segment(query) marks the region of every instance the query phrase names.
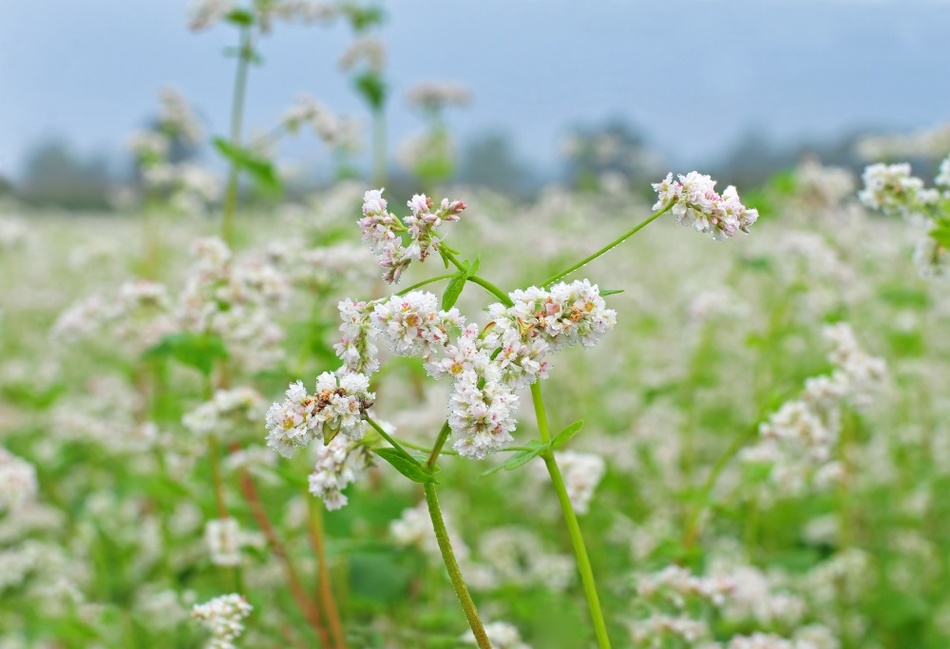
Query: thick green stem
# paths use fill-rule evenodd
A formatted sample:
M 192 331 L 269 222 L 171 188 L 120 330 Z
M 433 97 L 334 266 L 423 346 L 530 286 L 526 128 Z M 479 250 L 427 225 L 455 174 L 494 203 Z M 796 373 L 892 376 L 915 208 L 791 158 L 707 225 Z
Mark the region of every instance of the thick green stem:
M 656 212 L 633 228 L 606 246 L 565 270 L 558 273 L 544 281 L 541 286 L 546 287 L 565 277 L 605 254 L 632 236 L 652 222 L 670 210 L 674 203 L 669 203 L 671 204 Z
M 558 467 L 552 451 L 548 450 L 541 455 L 544 461 L 555 489 L 572 542 L 577 564 L 595 632 L 600 649 L 609 649 L 611 645 L 607 631 L 606 624 L 597 593 L 596 583 L 584 540 L 562 476 Z M 549 426 L 539 383 L 535 382 L 531 387 L 532 398 L 539 429 L 539 433 L 542 443 L 548 443 L 551 438 Z
M 427 469 L 433 470 L 444 445 L 451 433 L 451 429 L 447 420 L 441 428 L 439 435 L 432 449 L 427 462 Z
M 387 178 L 387 165 L 386 152 L 387 148 L 386 135 L 386 124 L 384 111 L 381 107 L 373 111 L 373 182 L 376 187 L 382 187 L 386 184 Z
M 241 27 L 237 69 L 232 99 L 230 133 L 230 143 L 237 148 L 241 145 L 243 113 L 246 92 L 248 69 L 252 57 L 251 34 L 249 27 Z M 233 245 L 234 218 L 237 206 L 239 177 L 239 170 L 236 160 L 231 159 L 223 211 L 222 230 L 222 238 L 229 245 Z
M 438 501 L 434 483 L 428 481 L 424 486 L 426 501 L 442 557 L 455 591 L 480 649 L 491 649 L 491 645 L 477 611 L 476 607 L 466 586 L 458 563 L 454 554 Z

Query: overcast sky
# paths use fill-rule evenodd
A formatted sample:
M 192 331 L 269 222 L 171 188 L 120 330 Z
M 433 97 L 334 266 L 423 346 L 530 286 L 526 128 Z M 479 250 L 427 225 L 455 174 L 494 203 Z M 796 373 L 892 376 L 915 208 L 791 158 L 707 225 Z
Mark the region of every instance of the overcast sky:
M 476 100 L 468 108 L 452 112 L 450 121 L 464 138 L 489 127 L 510 132 L 523 156 L 541 164 L 556 158 L 568 127 L 620 115 L 641 126 L 654 146 L 678 164 L 698 163 L 724 151 L 742 132 L 757 128 L 781 142 L 832 135 L 864 125 L 900 129 L 931 126 L 950 120 L 950 2 L 937 0 L 471 0 L 391 0 L 385 3 L 390 18 L 382 33 L 389 49 L 390 76 L 395 96 L 390 110 L 391 140 L 395 143 L 421 126 L 405 106 L 404 93 L 415 81 L 435 79 L 454 80 L 470 88 Z M 83 152 L 120 149 L 129 132 L 154 111 L 156 90 L 167 83 L 183 91 L 200 109 L 213 133 L 226 131 L 234 61 L 220 55 L 235 37 L 227 26 L 194 35 L 185 29 L 188 2 L 181 0 L 0 0 L 4 16 L 0 24 L 0 174 L 16 173 L 25 151 L 42 139 L 62 135 Z M 363 115 L 336 63 L 350 36 L 342 23 L 332 27 L 278 26 L 261 47 L 266 63 L 251 72 L 247 117 L 250 130 L 270 126 L 299 93 L 312 94 L 336 111 Z M 291 151 L 313 162 L 316 148 L 312 141 Z

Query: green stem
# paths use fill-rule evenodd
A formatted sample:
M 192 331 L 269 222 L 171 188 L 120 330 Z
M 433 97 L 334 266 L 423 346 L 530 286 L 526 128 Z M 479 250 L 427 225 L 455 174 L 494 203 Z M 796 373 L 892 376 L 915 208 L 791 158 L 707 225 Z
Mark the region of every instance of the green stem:
M 547 287 L 584 266 L 608 252 L 661 216 L 670 210 L 674 203 L 669 203 L 671 204 L 656 212 L 633 228 L 606 246 L 586 258 L 563 271 L 556 274 L 542 283 L 541 287 Z
M 386 184 L 387 178 L 387 168 L 386 151 L 387 147 L 386 136 L 386 124 L 384 111 L 380 108 L 373 111 L 373 179 L 375 187 L 382 187 Z
M 402 454 L 410 458 L 414 457 L 406 451 L 403 446 L 390 435 L 376 422 L 371 418 L 365 415 L 364 414 L 364 419 L 392 446 Z
M 577 565 L 600 649 L 610 649 L 610 642 L 603 613 L 600 604 L 593 572 L 579 524 L 568 494 L 561 474 L 552 451 L 548 450 L 541 455 L 544 461 L 555 489 L 572 542 Z M 531 385 L 532 399 L 538 424 L 540 438 L 543 443 L 549 443 L 551 436 L 539 382 Z
M 477 611 L 476 607 L 466 586 L 458 563 L 454 554 L 438 501 L 434 482 L 426 482 L 424 488 L 426 501 L 442 557 L 457 596 L 480 649 L 491 649 L 491 645 Z
M 251 42 L 251 33 L 249 27 L 241 27 L 237 69 L 232 99 L 230 133 L 230 143 L 237 148 L 241 145 L 241 135 L 248 71 L 252 53 Z M 233 245 L 234 219 L 237 205 L 238 193 L 239 169 L 236 161 L 232 159 L 230 163 L 227 187 L 223 210 L 222 237 L 227 245 Z
M 399 291 L 396 295 L 402 296 L 412 291 L 432 283 L 453 278 L 456 274 L 447 274 L 434 277 L 419 282 Z
M 505 292 L 489 281 L 477 275 L 467 277 L 467 281 L 480 285 L 497 298 L 506 306 L 513 306 L 513 302 Z M 453 265 L 461 271 L 467 270 L 455 256 L 451 251 L 443 247 L 440 251 Z
M 697 504 L 686 521 L 683 545 L 686 549 L 690 549 L 697 539 L 699 532 L 699 521 L 703 513 L 709 505 L 709 497 L 723 472 L 730 462 L 746 444 L 749 439 L 757 433 L 759 427 L 753 426 L 750 430 L 744 431 L 734 438 L 731 444 L 717 460 L 710 471 L 697 499 Z
M 451 429 L 447 420 L 443 425 L 441 429 L 435 444 L 432 449 L 427 462 L 427 468 L 431 470 L 434 468 L 438 457 L 442 451 L 444 445 L 451 433 Z

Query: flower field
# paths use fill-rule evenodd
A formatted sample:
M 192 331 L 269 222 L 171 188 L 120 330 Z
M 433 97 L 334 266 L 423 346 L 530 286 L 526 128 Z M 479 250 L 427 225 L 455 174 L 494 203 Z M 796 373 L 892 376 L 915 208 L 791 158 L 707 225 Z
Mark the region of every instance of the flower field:
M 85 215 L 3 206 L 0 231 L 0 649 L 151 647 L 344 648 L 943 649 L 950 645 L 950 180 L 950 160 L 933 165 L 933 183 L 913 176 L 909 165 L 873 163 L 861 178 L 811 159 L 754 191 L 686 169 L 644 184 L 605 182 L 595 191 L 550 185 L 529 201 L 446 180 L 448 136 L 440 111 L 467 100 L 460 88 L 423 86 L 414 95 L 430 129 L 413 156 L 416 190 L 385 189 L 385 157 L 366 179 L 343 177 L 321 191 L 290 195 L 266 140 L 312 128 L 345 168 L 354 126 L 311 100 L 300 101 L 262 141 L 243 137 L 239 113 L 227 138 L 208 139 L 184 97 L 166 92 L 155 128 L 132 136 L 141 181 L 112 213 Z M 253 3 L 249 9 L 207 0 L 192 14 L 192 29 L 233 28 L 238 36 L 236 106 L 261 33 L 284 20 L 321 21 L 329 16 L 308 3 Z M 347 67 L 373 119 L 382 119 L 384 68 L 373 40 L 358 40 Z M 171 155 L 180 141 L 209 144 L 227 168 L 224 175 Z M 357 36 L 369 39 L 378 15 L 346 12 Z M 891 160 L 886 141 L 874 153 Z

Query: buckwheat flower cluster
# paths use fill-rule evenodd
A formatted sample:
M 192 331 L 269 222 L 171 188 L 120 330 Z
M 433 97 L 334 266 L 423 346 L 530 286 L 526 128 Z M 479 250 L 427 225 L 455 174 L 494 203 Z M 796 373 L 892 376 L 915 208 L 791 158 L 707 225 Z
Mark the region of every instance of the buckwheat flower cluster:
M 243 596 L 236 594 L 230 594 L 217 597 L 203 604 L 198 604 L 193 607 L 192 612 L 193 617 L 198 620 L 212 633 L 212 637 L 206 645 L 207 649 L 236 649 L 234 642 L 244 631 L 243 620 L 251 614 L 252 607 Z
M 315 469 L 309 476 L 309 490 L 311 494 L 322 499 L 327 509 L 331 511 L 338 510 L 347 504 L 348 499 L 341 491 L 348 485 L 358 479 L 371 464 L 371 453 L 367 447 L 348 437 L 338 436 L 326 444 L 317 447 Z
M 484 624 L 484 629 L 486 634 L 494 649 L 531 649 L 531 646 L 523 642 L 517 627 L 509 623 L 500 621 L 497 621 Z M 460 638 L 465 643 L 475 645 L 477 642 L 473 632 L 470 630 Z
M 363 217 L 359 220 L 363 241 L 369 243 L 385 272 L 383 277 L 389 284 L 397 283 L 401 275 L 412 261 L 424 262 L 428 255 L 439 247 L 439 239 L 435 236 L 437 228 L 445 221 L 458 221 L 460 213 L 467 207 L 462 202 L 445 199 L 435 209 L 432 200 L 423 195 L 416 195 L 408 202 L 411 212 L 404 222 L 388 211 L 387 201 L 381 197 L 384 189 L 367 191 L 364 195 Z M 408 246 L 404 246 L 402 236 L 405 231 L 411 240 Z
M 490 363 L 480 371 L 466 370 L 456 377 L 449 403 L 448 422 L 456 438 L 453 448 L 462 455 L 474 459 L 483 459 L 490 453 L 506 447 L 513 441 L 512 433 L 517 426 L 518 397 L 509 386 L 504 383 L 502 372 L 496 364 Z
M 570 501 L 577 514 L 586 514 L 595 491 L 605 472 L 606 466 L 603 458 L 598 455 L 571 451 L 555 452 L 555 458 L 562 473 Z
M 641 598 L 652 600 L 664 599 L 680 610 L 687 605 L 689 598 L 700 598 L 721 607 L 736 589 L 735 581 L 726 576 L 699 577 L 694 575 L 688 570 L 679 566 L 671 565 L 657 572 L 642 574 L 636 577 L 637 592 Z
M 867 167 L 862 176 L 864 187 L 858 194 L 859 200 L 868 208 L 878 210 L 888 215 L 898 215 L 907 218 L 923 215 L 926 206 L 934 204 L 940 196 L 936 190 L 925 188 L 923 180 L 912 175 L 910 163 L 888 165 L 879 163 Z
M 211 561 L 214 565 L 230 567 L 239 565 L 241 560 L 241 535 L 238 523 L 234 518 L 226 518 L 207 521 L 205 529 L 205 539 L 209 550 Z
M 571 558 L 565 555 L 551 553 L 546 550 L 541 539 L 529 529 L 507 526 L 489 530 L 480 539 L 478 551 L 491 577 L 490 581 L 495 587 L 511 585 L 521 588 L 536 586 L 542 586 L 552 591 L 562 592 L 568 589 L 574 581 L 576 569 Z
M 283 330 L 274 320 L 274 314 L 285 308 L 289 292 L 289 284 L 285 276 L 273 265 L 254 260 L 232 260 L 230 250 L 220 239 L 211 237 L 194 241 L 191 249 L 196 261 L 190 271 L 184 288 L 176 303 L 176 314 L 180 329 L 196 333 L 219 335 L 225 342 L 229 352 L 247 365 L 264 366 L 280 357 L 281 351 L 278 345 L 283 337 Z
M 447 105 L 465 106 L 471 102 L 471 93 L 464 87 L 455 83 L 443 82 L 424 82 L 416 85 L 407 92 L 406 98 L 410 105 L 423 110 L 431 112 L 440 110 Z
M 414 507 L 403 510 L 400 518 L 390 522 L 389 533 L 396 545 L 400 547 L 415 547 L 435 559 L 441 559 L 438 542 L 425 501 L 421 501 Z M 459 561 L 464 563 L 468 559 L 470 551 L 464 540 L 459 537 L 455 531 L 451 519 L 445 520 L 451 544 Z
M 322 104 L 310 96 L 302 95 L 296 101 L 283 115 L 282 124 L 287 131 L 293 134 L 297 133 L 302 127 L 306 126 L 310 128 L 316 136 L 330 146 L 334 146 L 341 143 L 344 139 L 343 135 L 349 132 L 350 128 L 346 123 L 347 120 L 333 113 Z
M 658 649 L 668 646 L 675 646 L 681 643 L 687 643 L 686 646 L 693 646 L 710 635 L 710 629 L 704 621 L 694 619 L 685 615 L 671 615 L 663 613 L 656 613 L 645 618 L 628 623 L 631 639 L 635 647 L 641 648 Z
M 692 226 L 698 231 L 711 234 L 715 240 L 721 240 L 735 236 L 739 231 L 748 232 L 748 227 L 755 223 L 759 216 L 757 210 L 746 208 L 741 202 L 734 186 L 729 186 L 721 195 L 714 190 L 716 183 L 710 176 L 693 171 L 685 175 L 679 175 L 676 181 L 670 172 L 664 180 L 651 185 L 659 197 L 653 208 L 654 212 L 672 206 L 671 211 L 681 225 Z
M 148 187 L 168 192 L 170 204 L 177 212 L 190 216 L 204 216 L 213 204 L 218 201 L 221 195 L 221 183 L 212 171 L 200 165 L 189 162 L 174 164 L 161 162 L 147 166 L 143 171 L 143 178 Z
M 300 381 L 291 384 L 286 393 L 286 398 L 282 403 L 274 402 L 266 414 L 267 445 L 285 457 L 290 457 L 297 447 L 306 447 L 313 439 L 328 440 L 340 433 L 354 439 L 361 439 L 365 426 L 363 415 L 372 405 L 376 395 L 369 391 L 369 379 L 363 374 L 352 373 L 336 374 L 324 371 L 317 379 L 314 395 L 309 394 Z
M 198 437 L 206 437 L 210 435 L 225 436 L 244 424 L 255 421 L 264 400 L 257 391 L 248 387 L 239 387 L 233 389 L 216 391 L 211 401 L 202 404 L 182 418 L 182 424 Z
M 4 448 L 0 446 L 0 511 L 13 511 L 34 500 L 37 492 L 37 481 L 35 467 L 28 462 L 10 453 Z
M 170 145 L 169 140 L 161 134 L 151 131 L 135 131 L 127 139 L 126 146 L 135 157 L 139 165 L 146 166 L 164 161 L 169 153 Z
M 361 301 L 354 301 L 348 298 L 338 303 L 338 309 L 342 323 L 339 328 L 341 335 L 339 341 L 333 345 L 337 355 L 343 362 L 343 367 L 347 372 L 360 373 L 370 376 L 379 369 L 378 348 L 374 342 L 379 332 L 373 325 L 372 318 L 375 306 Z
M 841 464 L 834 459 L 841 428 L 841 409 L 847 403 L 860 408 L 869 403 L 875 391 L 885 379 L 887 373 L 885 360 L 868 355 L 858 344 L 853 331 L 846 322 L 827 326 L 822 332 L 833 348 L 828 358 L 835 365 L 832 373 L 807 379 L 800 397 L 786 402 L 759 427 L 760 442 L 743 450 L 740 456 L 747 463 L 771 465 L 770 480 L 790 493 L 803 492 L 810 476 L 815 487 L 825 487 L 841 477 Z
M 164 87 L 159 92 L 159 104 L 158 127 L 162 132 L 172 136 L 178 136 L 191 144 L 201 144 L 203 137 L 202 128 L 194 109 L 180 92 L 170 87 Z
M 340 58 L 338 64 L 339 68 L 344 71 L 350 71 L 364 63 L 372 71 L 378 74 L 382 72 L 385 65 L 386 55 L 384 45 L 377 37 L 361 37 L 352 41 Z
M 428 361 L 431 355 L 442 350 L 448 341 L 450 330 L 464 327 L 464 319 L 455 307 L 446 312 L 439 309 L 439 300 L 434 294 L 421 291 L 413 291 L 403 296 L 392 296 L 389 300 L 375 305 L 370 320 L 379 333 L 390 345 L 394 353 L 401 356 L 419 356 Z
M 192 31 L 202 31 L 210 28 L 227 17 L 227 15 L 236 9 L 237 7 L 234 3 L 228 0 L 199 0 L 190 7 L 189 12 L 188 28 Z

